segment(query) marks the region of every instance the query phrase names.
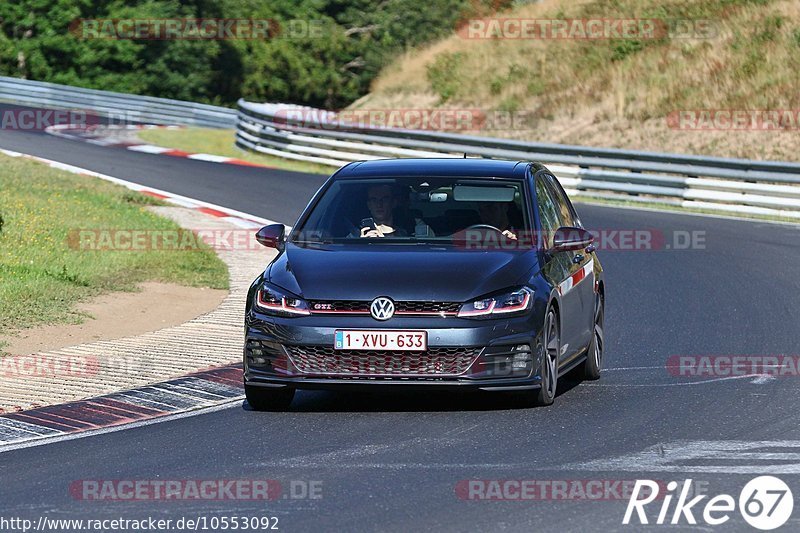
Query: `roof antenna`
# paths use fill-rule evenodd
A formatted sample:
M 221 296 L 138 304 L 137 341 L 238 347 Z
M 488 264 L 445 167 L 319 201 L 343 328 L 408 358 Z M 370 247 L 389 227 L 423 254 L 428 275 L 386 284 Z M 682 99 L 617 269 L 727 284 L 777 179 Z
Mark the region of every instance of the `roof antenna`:
M 468 158 L 467 157 L 467 153 L 465 151 L 464 153 L 464 159 Z

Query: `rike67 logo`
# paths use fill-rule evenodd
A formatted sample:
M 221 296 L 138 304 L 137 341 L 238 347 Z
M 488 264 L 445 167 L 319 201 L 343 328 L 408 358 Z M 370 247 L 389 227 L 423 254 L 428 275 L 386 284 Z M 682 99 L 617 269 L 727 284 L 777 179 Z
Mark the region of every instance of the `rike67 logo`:
M 623 524 L 696 525 L 700 518 L 701 522 L 713 526 L 727 523 L 736 509 L 750 526 L 760 530 L 773 530 L 785 524 L 791 516 L 794 502 L 791 490 L 781 479 L 771 476 L 760 476 L 749 481 L 740 492 L 737 502 L 732 495 L 720 494 L 709 498 L 707 494 L 693 495 L 692 480 L 687 478 L 682 484 L 672 481 L 666 484 L 666 491 L 660 493 L 664 484 L 651 480 L 636 480 L 623 520 Z M 657 503 L 646 510 L 645 508 L 657 501 Z M 656 509 L 658 514 L 654 516 Z

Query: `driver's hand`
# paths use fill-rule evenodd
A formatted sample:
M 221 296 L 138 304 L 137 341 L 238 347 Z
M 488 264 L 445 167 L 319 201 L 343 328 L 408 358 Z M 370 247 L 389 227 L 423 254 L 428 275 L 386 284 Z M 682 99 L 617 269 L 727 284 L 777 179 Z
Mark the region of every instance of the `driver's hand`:
M 376 229 L 372 229 L 365 227 L 366 228 L 361 228 L 360 235 L 363 238 L 368 238 L 383 237 L 383 234 Z
M 387 234 L 393 233 L 394 229 L 386 225 L 377 225 L 375 229 L 371 229 L 367 227 L 361 228 L 360 232 L 361 238 L 370 238 L 383 237 Z
M 508 238 L 513 240 L 517 240 L 517 235 L 509 230 L 504 230 L 503 232 L 502 230 L 502 235 Z

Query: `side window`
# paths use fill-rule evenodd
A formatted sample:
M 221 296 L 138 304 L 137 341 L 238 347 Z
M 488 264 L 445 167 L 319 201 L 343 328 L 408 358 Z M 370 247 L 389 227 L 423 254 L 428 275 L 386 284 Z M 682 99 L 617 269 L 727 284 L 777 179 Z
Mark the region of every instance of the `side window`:
M 558 217 L 560 222 L 560 226 L 574 227 L 578 225 L 570 204 L 563 191 L 553 176 L 545 174 L 543 177 L 546 181 L 547 186 L 555 200 L 556 208 L 558 212 Z
M 553 176 L 546 174 L 545 177 L 547 180 L 547 187 L 551 190 L 556 201 L 556 206 L 558 209 L 559 218 L 562 226 L 580 227 L 580 221 L 575 213 L 575 210 L 561 187 Z
M 560 225 L 559 214 L 557 206 L 549 189 L 541 178 L 536 178 L 536 188 L 537 206 L 546 248 L 550 246 L 552 235 Z

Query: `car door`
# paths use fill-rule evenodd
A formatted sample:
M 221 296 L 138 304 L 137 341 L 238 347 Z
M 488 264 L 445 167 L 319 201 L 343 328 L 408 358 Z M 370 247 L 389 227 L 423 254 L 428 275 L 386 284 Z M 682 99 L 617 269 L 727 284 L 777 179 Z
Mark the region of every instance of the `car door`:
M 576 347 L 580 341 L 581 328 L 573 318 L 581 314 L 581 303 L 579 294 L 575 291 L 567 291 L 563 290 L 570 282 L 575 266 L 572 262 L 573 258 L 570 252 L 559 252 L 545 254 L 545 262 L 542 270 L 545 277 L 558 289 L 560 294 L 561 336 L 562 351 L 560 361 L 565 362 L 574 356 Z M 540 221 L 544 250 L 551 248 L 553 234 L 562 224 L 553 192 L 547 185 L 542 175 L 537 175 L 535 182 L 537 208 Z
M 570 317 L 576 329 L 576 344 L 569 349 L 579 351 L 588 346 L 592 338 L 595 299 L 594 292 L 594 280 L 593 257 L 587 250 L 563 252 L 569 259 L 571 281 L 566 284 L 561 293 L 567 292 L 575 294 L 580 303 L 580 312 Z M 560 225 L 568 227 L 583 227 L 572 205 L 563 189 L 553 175 L 545 174 L 544 180 L 556 203 Z

